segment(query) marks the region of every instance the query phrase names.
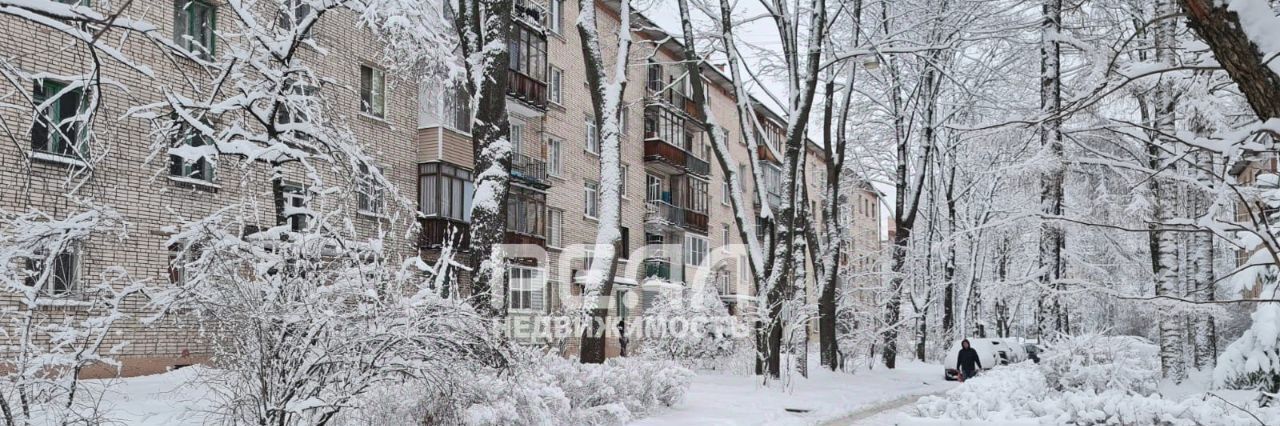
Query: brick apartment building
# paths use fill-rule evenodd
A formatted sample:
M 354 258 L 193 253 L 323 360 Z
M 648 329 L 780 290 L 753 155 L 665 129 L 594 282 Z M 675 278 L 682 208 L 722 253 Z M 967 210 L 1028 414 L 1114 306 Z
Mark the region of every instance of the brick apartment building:
M 132 225 L 126 239 L 90 238 L 68 257 L 67 299 L 107 267 L 124 265 L 131 273 L 162 281 L 181 279 L 170 272 L 165 230 L 178 217 L 201 217 L 233 202 L 256 198 L 266 210 L 277 204 L 266 168 L 231 158 L 218 160 L 217 170 L 183 168 L 149 158 L 151 130 L 145 121 L 121 117 L 134 105 L 157 102 L 166 87 L 196 66 L 153 54 L 145 41 L 108 32 L 103 37 L 154 69 L 155 79 L 109 63 L 104 73 L 125 84 L 130 92 L 104 87 L 92 150 L 111 153 L 87 175 L 75 153 L 20 139 L 0 146 L 0 209 L 13 213 L 37 208 L 57 216 L 74 208 L 61 195 L 72 190 L 118 209 Z M 508 108 L 514 147 L 506 242 L 545 246 L 548 259 L 512 263 L 509 308 L 514 317 L 556 312 L 560 307 L 559 288 L 586 266 L 576 259 L 567 274 L 556 268 L 569 246 L 594 243 L 599 205 L 599 147 L 576 27 L 578 2 L 551 0 L 546 5 L 518 0 L 510 40 Z M 716 247 L 740 243 L 721 170 L 702 131 L 702 115 L 689 97 L 679 46 L 640 15 L 639 23 L 624 103 L 622 234 L 625 240 L 614 297 L 617 316 L 631 316 L 649 300 L 644 278 L 658 277 L 671 282 L 686 282 Z M 376 36 L 360 26 L 354 13 L 340 10 L 313 28 L 312 36 L 327 52 L 306 52 L 316 74 L 333 82 L 318 92 L 334 110 L 330 118 L 345 124 L 382 165 L 382 172 L 406 195 L 415 193 L 423 227 L 416 239 L 392 240 L 387 249 L 435 257 L 451 228 L 465 235 L 469 217 L 473 160 L 466 97 L 428 79 L 388 73 L 376 64 L 384 51 Z M 709 100 L 718 122 L 726 124 L 730 150 L 745 172 L 750 154 L 766 161 L 765 183 L 743 182 L 747 194 L 766 190 L 768 203 L 778 203 L 784 118 L 754 102 L 767 145 L 751 153 L 737 127 L 737 112 L 728 78 L 705 63 L 701 77 L 709 84 Z M 118 356 L 125 361 L 125 375 L 147 374 L 208 359 L 206 338 L 178 318 L 162 324 L 130 324 L 116 339 L 129 342 Z M 0 17 L 0 54 L 27 69 L 51 75 L 78 75 L 88 68 L 89 57 L 66 36 L 11 17 Z M 192 39 L 214 39 L 211 29 L 231 18 L 217 0 L 174 1 L 162 0 L 131 10 L 132 16 L 155 24 L 163 32 L 184 32 Z M 848 198 L 854 204 L 855 253 L 879 250 L 878 194 L 868 186 Z M 732 312 L 741 312 L 750 298 L 744 264 L 715 264 L 712 279 Z M 379 200 L 360 200 L 349 220 L 370 234 L 390 220 L 376 211 Z M 598 2 L 602 34 L 612 34 L 619 24 L 616 1 Z M 3 110 L 0 117 L 6 123 L 31 123 L 32 111 Z M 288 218 L 270 211 L 242 213 L 263 219 L 263 227 Z M 74 315 L 74 306 L 41 307 L 49 316 Z M 630 252 L 657 243 L 680 249 Z M 46 85 L 24 80 L 24 86 L 38 93 Z M 609 356 L 620 353 L 616 341 L 610 343 Z M 4 308 L 19 308 L 13 301 L 0 300 Z

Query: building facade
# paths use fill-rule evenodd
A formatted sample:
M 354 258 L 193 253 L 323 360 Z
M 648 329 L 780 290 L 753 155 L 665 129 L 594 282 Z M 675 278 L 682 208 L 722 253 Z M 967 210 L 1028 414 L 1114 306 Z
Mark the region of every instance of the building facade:
M 262 210 L 239 212 L 263 229 L 290 220 L 281 210 L 268 168 L 248 160 L 221 157 L 217 163 L 177 164 L 150 155 L 151 128 L 145 120 L 125 118 L 134 106 L 164 101 L 162 96 L 200 66 L 155 54 L 145 40 L 109 30 L 103 37 L 154 70 L 151 77 L 117 64 L 106 64 L 103 72 L 129 89 L 103 86 L 100 111 L 93 119 L 92 153 L 108 153 L 85 174 L 93 154 L 65 148 L 67 140 L 22 135 L 0 149 L 0 211 L 42 210 L 58 217 L 76 209 L 63 194 L 74 193 L 120 210 L 132 227 L 125 239 L 89 237 L 68 260 L 76 271 L 59 279 L 66 282 L 66 299 L 116 265 L 155 281 L 176 283 L 182 278 L 170 269 L 169 228 L 179 218 L 202 217 L 232 204 L 255 199 Z M 518 258 L 509 265 L 508 307 L 512 317 L 532 317 L 561 311 L 564 287 L 572 292 L 588 257 L 567 248 L 594 243 L 599 209 L 599 147 L 576 27 L 578 2 L 518 0 L 508 47 L 512 53 L 507 73 L 513 155 L 506 242 L 545 247 L 547 258 Z M 622 233 L 624 240 L 611 311 L 620 318 L 636 317 L 653 297 L 647 280 L 691 284 L 696 272 L 719 248 L 742 243 L 732 211 L 724 170 L 713 154 L 703 124 L 707 118 L 692 99 L 680 46 L 640 15 L 637 29 L 624 98 Z M 445 83 L 392 73 L 379 65 L 385 46 L 349 11 L 339 10 L 325 17 L 310 33 L 317 47 L 300 55 L 325 84 L 318 88 L 330 119 L 350 129 L 402 195 L 411 195 L 422 215 L 420 233 L 410 238 L 391 237 L 389 249 L 434 258 L 446 244 L 466 252 L 474 167 L 467 96 Z M 715 121 L 724 124 L 732 157 L 743 176 L 750 176 L 748 160 L 754 155 L 765 164 L 764 181 L 743 180 L 749 218 L 761 207 L 754 202 L 757 190 L 776 208 L 781 202 L 781 151 L 786 119 L 753 101 L 765 144 L 752 153 L 738 127 L 738 112 L 729 80 L 711 65 L 700 65 Z M 128 343 L 120 353 L 126 375 L 147 374 L 206 360 L 211 338 L 177 317 L 163 324 L 128 324 L 113 339 Z M 10 16 L 0 18 L 0 55 L 47 76 L 83 74 L 92 58 L 68 36 Z M 205 43 L 214 50 L 221 26 L 236 19 L 227 6 L 216 0 L 155 1 L 131 15 L 173 35 L 174 43 Z M 743 313 L 752 297 L 746 264 L 727 260 L 713 265 L 705 284 L 716 285 L 730 313 Z M 394 225 L 378 206 L 385 201 L 362 198 L 349 208 L 352 226 L 370 235 Z M 868 217 L 856 216 L 854 256 L 841 262 L 860 262 L 858 254 L 879 247 L 878 209 L 870 208 Z M 597 2 L 602 34 L 613 34 L 620 24 L 617 1 Z M 0 111 L 4 123 L 32 122 L 33 109 Z M 76 315 L 74 304 L 40 307 L 51 318 Z M 37 99 L 58 82 L 22 81 Z M 854 202 L 876 196 L 873 189 L 849 195 Z M 608 355 L 622 354 L 622 344 L 612 338 Z M 19 309 L 13 300 L 0 300 L 5 308 Z

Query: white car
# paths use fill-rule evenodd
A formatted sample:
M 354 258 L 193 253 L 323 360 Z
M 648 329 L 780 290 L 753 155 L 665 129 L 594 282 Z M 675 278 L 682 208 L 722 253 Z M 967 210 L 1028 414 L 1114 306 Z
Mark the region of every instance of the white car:
M 1020 362 L 1029 358 L 1020 338 L 974 338 L 969 340 L 971 346 L 978 354 L 980 363 L 983 370 L 989 369 L 999 365 L 1005 365 Z M 949 380 L 957 380 L 960 372 L 956 369 L 959 351 L 962 347 L 962 341 L 956 341 L 948 350 L 944 359 L 944 379 Z

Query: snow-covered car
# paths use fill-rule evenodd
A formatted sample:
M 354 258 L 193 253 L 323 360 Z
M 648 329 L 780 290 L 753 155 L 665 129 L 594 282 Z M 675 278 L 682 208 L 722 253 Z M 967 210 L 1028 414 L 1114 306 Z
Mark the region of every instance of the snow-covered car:
M 980 363 L 984 370 L 1000 365 L 1015 363 L 1028 359 L 1028 355 L 1019 338 L 975 338 L 968 341 L 978 354 Z M 962 341 L 956 341 L 948 350 L 944 359 L 944 379 L 949 380 L 957 380 L 960 372 L 956 369 L 959 351 L 962 347 Z

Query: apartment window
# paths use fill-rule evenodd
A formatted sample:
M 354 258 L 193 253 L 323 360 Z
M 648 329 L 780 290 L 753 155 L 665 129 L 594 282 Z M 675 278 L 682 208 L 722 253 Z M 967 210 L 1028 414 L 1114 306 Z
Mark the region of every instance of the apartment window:
M 546 197 L 545 193 L 521 189 L 516 187 L 508 194 L 507 209 L 507 230 L 519 234 L 542 237 L 546 229 L 546 225 L 543 220 L 546 210 Z
M 34 122 L 31 130 L 33 151 L 55 155 L 82 158 L 88 158 L 88 139 L 86 127 L 79 116 L 84 112 L 84 93 L 80 88 L 68 89 L 67 84 L 50 80 L 37 80 L 33 92 L 33 99 L 37 106 L 44 108 Z
M 699 213 L 706 213 L 708 210 L 708 183 L 704 181 L 690 178 L 688 181 L 688 189 L 684 202 L 683 207 Z
M 548 154 L 547 164 L 548 170 L 548 174 L 552 176 L 562 176 L 563 171 L 562 167 L 562 147 L 563 141 L 556 138 L 548 138 L 547 142 Z
M 665 201 L 663 200 L 662 185 L 662 180 L 660 177 L 649 174 L 646 173 L 646 202 Z
M 194 179 L 210 182 L 214 180 L 214 168 L 212 162 L 204 156 L 193 159 L 171 154 L 170 159 L 170 176 Z M 199 133 L 197 129 L 183 124 L 173 146 L 185 145 L 191 147 L 199 147 L 211 144 L 210 138 Z
M 44 253 L 38 253 L 39 259 L 27 258 L 24 265 L 25 273 L 25 284 L 30 287 L 37 287 L 42 294 L 48 296 L 64 296 L 77 290 L 80 276 L 81 260 L 81 253 L 79 249 L 79 244 L 73 244 L 50 258 Z
M 599 132 L 594 119 L 588 118 L 586 121 L 586 133 L 585 148 L 588 153 L 599 155 L 601 142 Z
M 541 268 L 508 267 L 509 293 L 508 306 L 511 311 L 528 311 L 542 308 L 543 302 L 540 298 L 545 282 Z
M 562 284 L 557 281 L 552 281 L 548 280 L 545 287 L 544 298 L 545 296 L 544 311 L 547 313 L 552 313 L 559 312 L 562 308 L 563 303 L 560 291 Z
M 282 184 L 278 197 L 278 224 L 288 224 L 293 232 L 302 232 L 309 229 L 309 220 L 311 215 L 309 211 L 309 201 L 310 195 L 306 189 L 298 185 L 292 184 Z
M 458 87 L 454 87 L 446 89 L 442 101 L 442 121 L 446 127 L 464 133 L 469 133 L 471 129 L 470 99 L 465 89 Z
M 419 165 L 419 203 L 422 213 L 429 217 L 440 217 L 469 223 L 473 191 L 471 171 L 443 163 L 426 163 Z
M 621 249 L 617 256 L 621 259 L 629 259 L 630 252 L 629 235 L 629 227 L 620 227 L 620 237 Z
M 550 208 L 547 213 L 547 246 L 558 248 L 563 247 L 563 210 L 560 209 Z
M 721 201 L 722 205 L 728 206 L 730 203 L 730 197 L 731 189 L 728 181 L 728 177 L 726 175 L 726 180 L 722 181 L 722 193 Z
M 584 213 L 586 217 L 595 218 L 599 216 L 599 183 L 592 181 L 586 181 L 584 185 Z
M 548 23 L 551 31 L 557 34 L 563 34 L 563 6 L 564 8 L 563 0 L 550 0 L 548 5 L 550 18 Z
M 385 88 L 384 71 L 380 69 L 365 65 L 360 65 L 360 90 L 361 102 L 360 111 L 367 114 L 380 118 L 385 116 Z
M 630 171 L 630 165 L 624 163 L 621 167 L 620 193 L 623 198 L 628 197 L 628 191 Z
M 308 125 L 311 121 L 309 111 L 313 107 L 319 89 L 315 86 L 296 81 L 289 81 L 284 91 L 285 97 L 281 100 L 282 104 L 278 110 L 277 123 L 284 134 L 293 136 L 296 140 L 309 141 L 312 137 L 313 127 Z
M 175 0 L 175 42 L 197 56 L 206 59 L 211 58 L 215 50 L 216 7 L 206 0 Z
M 182 286 L 186 284 L 187 280 L 187 274 L 185 268 L 182 263 L 181 251 L 179 246 L 170 247 L 168 259 L 169 261 L 169 283 L 174 286 Z
M 523 26 L 516 25 L 511 27 L 508 38 L 509 58 L 509 70 L 510 70 L 537 81 L 546 81 L 545 75 L 546 69 L 546 39 Z
M 556 104 L 563 104 L 563 70 L 553 66 L 549 67 L 549 101 Z
M 514 120 L 511 120 L 509 126 L 509 139 L 511 146 L 513 157 L 518 156 L 523 154 L 524 124 Z
M 290 31 L 304 24 L 304 21 L 311 17 L 313 9 L 309 3 L 305 0 L 286 0 L 279 11 L 278 20 L 278 25 L 283 29 Z M 300 36 L 305 39 L 311 37 L 311 28 L 307 28 Z
M 645 139 L 660 139 L 670 144 L 679 146 L 683 144 L 682 139 L 684 132 L 685 123 L 676 113 L 667 109 L 660 109 L 646 114 L 644 125 Z M 682 148 L 687 149 L 687 146 Z
M 722 247 L 727 248 L 731 243 L 730 229 L 729 225 L 725 224 L 726 225 L 722 225 Z
M 358 205 L 359 211 L 376 215 L 384 213 L 384 190 L 370 169 L 368 165 L 361 164 L 359 168 L 359 179 L 357 183 L 358 199 Z
M 707 256 L 708 248 L 708 240 L 692 235 L 686 234 L 684 242 L 684 258 L 687 265 L 694 266 L 699 266 L 703 263 Z
M 619 118 L 621 129 L 620 136 L 625 136 L 629 129 L 630 105 L 620 107 L 620 114 Z
M 647 66 L 647 89 L 652 92 L 660 92 L 664 85 L 663 70 L 661 65 L 651 61 Z

